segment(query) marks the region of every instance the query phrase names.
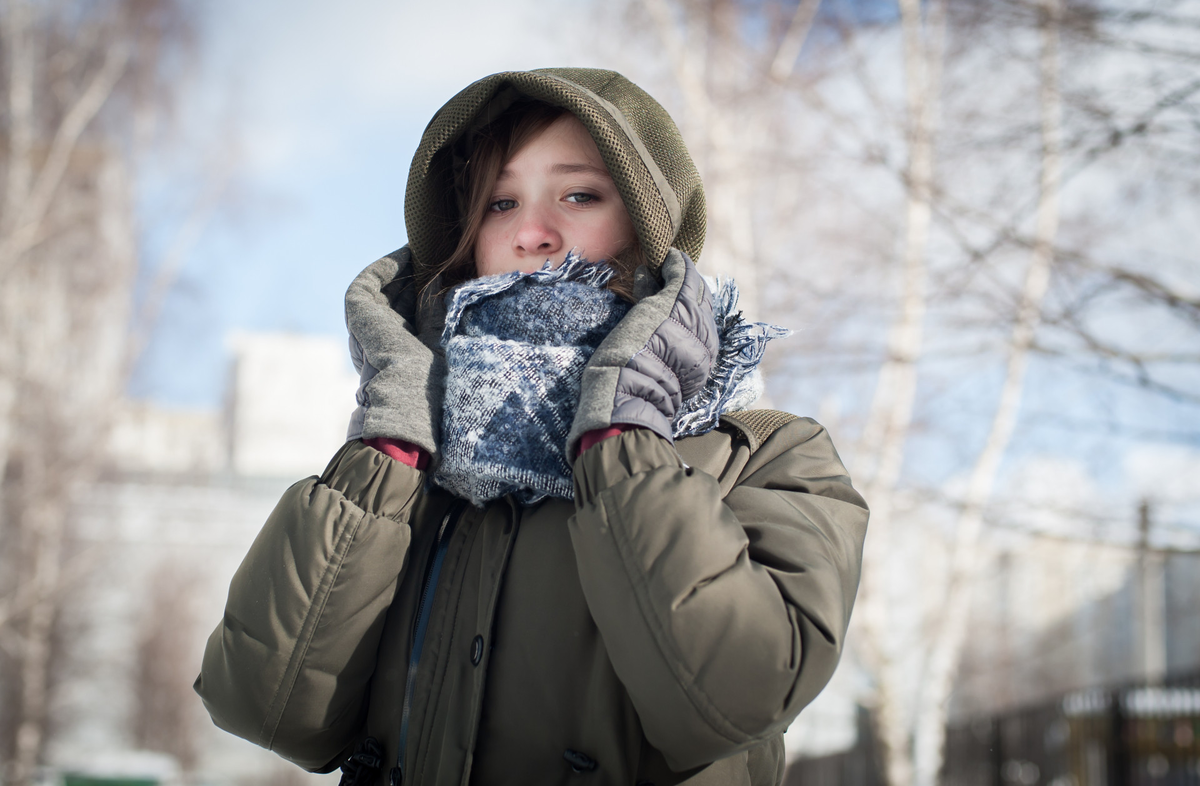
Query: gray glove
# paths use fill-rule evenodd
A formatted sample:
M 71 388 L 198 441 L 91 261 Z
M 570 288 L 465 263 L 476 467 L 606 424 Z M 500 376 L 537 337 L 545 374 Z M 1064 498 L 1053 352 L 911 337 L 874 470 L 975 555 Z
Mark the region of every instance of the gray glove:
M 603 341 L 584 369 L 579 407 L 567 440 L 568 455 L 573 455 L 580 438 L 589 431 L 621 424 L 642 426 L 673 442 L 672 421 L 682 401 L 698 393 L 708 380 L 719 349 L 719 333 L 713 314 L 712 295 L 691 260 L 683 253 L 672 248 L 662 265 L 663 287 L 657 292 L 641 299 Z
M 356 277 L 346 293 L 345 306 L 351 356 L 361 378 L 356 397 L 358 405 L 351 418 L 346 439 L 386 437 L 413 443 L 434 456 L 437 451 L 437 426 L 440 422 L 444 388 L 444 360 L 419 338 L 415 329 L 417 301 L 409 249 L 405 247 L 375 262 Z

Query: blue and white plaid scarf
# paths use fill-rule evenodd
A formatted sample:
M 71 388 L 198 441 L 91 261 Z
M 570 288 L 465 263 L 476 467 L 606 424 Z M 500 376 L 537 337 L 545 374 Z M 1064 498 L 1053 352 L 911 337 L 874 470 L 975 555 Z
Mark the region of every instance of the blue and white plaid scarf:
M 632 306 L 604 287 L 616 272 L 606 264 L 593 264 L 573 254 L 556 270 L 547 265 L 532 273 L 516 272 L 476 279 L 460 285 L 450 295 L 442 340 L 448 369 L 441 432 L 441 460 L 433 482 L 478 506 L 511 492 L 524 505 L 550 497 L 573 498 L 572 471 L 565 444 L 578 404 L 583 370 L 596 348 Z M 736 310 L 738 291 L 731 279 L 715 283 L 714 309 L 722 346 L 709 382 L 700 392 L 683 403 L 672 424 L 675 438 L 704 433 L 717 426 L 721 413 L 748 408 L 762 393 L 762 376 L 757 370 L 767 342 L 789 332 L 776 326 L 746 322 Z

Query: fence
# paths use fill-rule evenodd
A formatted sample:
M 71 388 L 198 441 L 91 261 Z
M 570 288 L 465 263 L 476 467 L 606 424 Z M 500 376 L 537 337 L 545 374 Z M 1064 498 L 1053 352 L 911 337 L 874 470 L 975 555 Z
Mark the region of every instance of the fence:
M 942 784 L 955 786 L 1200 786 L 1200 672 L 1169 678 L 1157 683 L 1133 683 L 1074 692 L 1048 703 L 951 726 L 948 730 Z M 878 786 L 882 781 L 878 749 L 868 721 L 860 723 L 859 741 L 853 750 L 833 756 L 795 761 L 789 768 L 784 784 L 791 786 Z
M 857 743 L 851 750 L 818 758 L 811 758 L 795 761 L 788 767 L 782 786 L 885 786 L 881 773 L 881 756 L 872 727 L 871 716 L 865 708 L 859 707 L 857 714 Z

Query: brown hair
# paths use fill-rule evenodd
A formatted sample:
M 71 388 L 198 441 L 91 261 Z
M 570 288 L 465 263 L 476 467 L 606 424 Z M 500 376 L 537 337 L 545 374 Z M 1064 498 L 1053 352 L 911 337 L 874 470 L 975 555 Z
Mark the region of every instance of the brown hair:
M 436 266 L 425 291 L 436 281 L 441 281 L 441 294 L 458 284 L 476 277 L 474 251 L 496 182 L 505 164 L 516 154 L 557 120 L 568 113 L 566 109 L 538 101 L 520 101 L 508 109 L 495 120 L 477 131 L 470 140 L 471 148 L 467 162 L 456 178 L 456 190 L 460 195 L 460 215 L 456 226 L 460 234 L 456 248 L 447 259 Z M 632 301 L 633 270 L 645 260 L 636 237 L 633 243 L 607 260 L 618 271 L 607 287 L 627 300 Z

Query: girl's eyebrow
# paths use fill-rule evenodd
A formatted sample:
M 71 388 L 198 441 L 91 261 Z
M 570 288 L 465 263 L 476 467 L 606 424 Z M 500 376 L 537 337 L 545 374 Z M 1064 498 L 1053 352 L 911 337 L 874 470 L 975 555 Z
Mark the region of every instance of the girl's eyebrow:
M 566 163 L 559 163 L 552 166 L 550 171 L 554 174 L 575 174 L 580 173 L 597 175 L 611 180 L 611 176 L 607 169 L 589 164 L 585 163 L 578 163 L 574 164 Z
M 559 175 L 568 174 L 589 174 L 611 180 L 611 174 L 605 168 L 586 163 L 559 163 L 553 165 L 549 170 L 551 174 Z M 513 172 L 506 166 L 497 177 L 497 182 L 503 181 L 513 177 Z

